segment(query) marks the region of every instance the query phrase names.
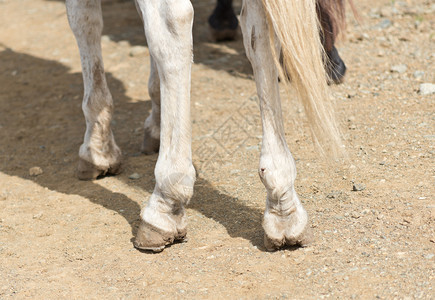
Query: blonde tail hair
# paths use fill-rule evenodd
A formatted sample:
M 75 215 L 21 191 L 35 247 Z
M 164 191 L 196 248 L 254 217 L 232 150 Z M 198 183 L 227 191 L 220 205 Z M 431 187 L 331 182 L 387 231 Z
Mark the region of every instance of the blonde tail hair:
M 318 19 L 316 13 L 316 0 L 261 0 L 268 19 L 270 42 L 273 55 L 282 80 L 289 81 L 287 73 L 302 103 L 309 122 L 314 142 L 322 154 L 329 154 L 336 159 L 344 153 L 339 131 L 334 116 L 328 92 L 327 78 L 322 57 L 324 53 L 320 39 Z M 281 45 L 282 65 L 280 63 L 280 53 L 275 52 L 276 37 Z

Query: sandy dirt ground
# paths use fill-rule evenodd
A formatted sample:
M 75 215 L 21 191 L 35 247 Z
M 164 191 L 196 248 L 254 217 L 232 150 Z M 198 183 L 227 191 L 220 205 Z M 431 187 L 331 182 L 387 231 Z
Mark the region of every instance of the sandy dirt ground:
M 147 87 L 149 56 L 140 20 L 131 1 L 103 0 L 105 28 L 102 45 L 108 79 L 116 106 L 112 128 L 125 157 L 124 170 L 121 175 L 88 182 L 79 181 L 74 175 L 85 126 L 81 108 L 83 90 L 78 50 L 68 25 L 63 1 L 40 0 L 0 0 L 0 299 L 18 298 L 47 299 L 61 298 L 76 299 L 198 298 L 287 299 L 355 298 L 360 299 L 435 299 L 435 213 L 434 188 L 435 94 L 425 95 L 418 91 L 421 83 L 435 83 L 435 6 L 431 0 L 390 1 L 384 0 L 361 0 L 356 3 L 361 15 L 360 24 L 349 13 L 347 35 L 337 47 L 348 68 L 346 83 L 331 88 L 350 161 L 330 166 L 314 151 L 301 107 L 291 94 L 283 102 L 287 140 L 298 167 L 296 187 L 309 214 L 316 241 L 310 247 L 269 253 L 264 250 L 261 221 L 265 203 L 265 190 L 257 175 L 261 130 L 255 86 L 250 65 L 245 57 L 241 40 L 218 44 L 209 42 L 206 22 L 215 0 L 195 0 L 194 55 L 192 90 L 193 152 L 198 175 L 194 196 L 188 208 L 188 242 L 171 246 L 158 255 L 137 251 L 131 243 L 139 223 L 140 208 L 147 200 L 154 186 L 153 169 L 158 155 L 144 156 L 139 151 L 143 133 L 143 122 L 151 108 Z

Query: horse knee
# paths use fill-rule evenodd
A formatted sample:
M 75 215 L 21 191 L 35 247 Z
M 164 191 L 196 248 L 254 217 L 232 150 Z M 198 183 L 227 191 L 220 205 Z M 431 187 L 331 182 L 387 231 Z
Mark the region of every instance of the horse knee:
M 190 1 L 186 0 L 181 1 L 173 0 L 169 0 L 167 6 L 168 12 L 168 16 L 166 19 L 168 29 L 174 33 L 176 33 L 179 28 L 183 28 L 185 26 L 190 26 L 192 24 L 194 12 L 193 7 Z

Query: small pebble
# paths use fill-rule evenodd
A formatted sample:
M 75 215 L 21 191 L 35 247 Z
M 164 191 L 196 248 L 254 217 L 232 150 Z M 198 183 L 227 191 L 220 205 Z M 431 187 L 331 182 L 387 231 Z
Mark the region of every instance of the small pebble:
M 361 191 L 365 189 L 366 188 L 364 184 L 360 184 L 357 183 L 353 184 L 352 192 L 353 191 Z
M 334 199 L 338 199 L 342 194 L 342 192 L 340 191 L 333 191 L 325 196 L 327 197 L 325 198 Z
M 32 176 L 36 177 L 37 176 L 43 174 L 43 172 L 41 168 L 36 166 L 37 167 L 33 167 L 29 169 L 29 175 Z
M 133 46 L 130 51 L 129 55 L 133 57 L 142 55 L 147 54 L 148 54 L 148 49 L 146 47 L 142 46 Z
M 420 70 L 416 71 L 413 73 L 413 77 L 417 79 L 421 79 L 424 75 L 424 72 L 422 71 L 418 71 Z
M 429 83 L 422 83 L 424 84 L 420 84 L 419 91 L 420 94 L 423 95 L 430 95 L 435 93 L 435 84 Z
M 347 94 L 347 98 L 352 98 L 356 96 L 357 95 L 356 91 L 353 90 L 351 91 Z
M 407 69 L 407 66 L 405 64 L 401 64 L 399 65 L 395 65 L 390 68 L 390 71 L 394 73 L 405 73 Z
M 389 19 L 385 19 L 383 20 L 376 25 L 375 28 L 384 29 L 385 29 L 391 26 L 392 24 L 392 23 Z
M 140 178 L 141 176 L 141 175 L 137 173 L 134 173 L 130 175 L 129 178 L 130 179 L 135 180 Z
M 107 35 L 103 35 L 101 38 L 101 42 L 105 43 L 110 42 L 110 37 Z
M 40 213 L 33 215 L 33 219 L 42 219 L 40 218 L 44 215 L 43 214 L 41 211 Z
M 351 217 L 356 219 L 360 218 L 360 214 L 354 211 L 353 213 L 352 211 Z
M 123 40 L 119 42 L 118 41 L 118 46 L 123 47 L 130 47 L 130 43 L 128 41 L 124 40 Z
M 407 256 L 407 252 L 397 252 L 396 255 L 398 258 L 403 258 Z

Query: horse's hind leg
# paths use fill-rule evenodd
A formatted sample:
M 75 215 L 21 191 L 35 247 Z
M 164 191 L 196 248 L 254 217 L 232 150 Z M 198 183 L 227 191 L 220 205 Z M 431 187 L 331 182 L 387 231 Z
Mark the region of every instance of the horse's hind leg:
M 316 0 L 317 14 L 322 29 L 320 34 L 322 42 L 326 55 L 325 59 L 327 60 L 325 65 L 326 71 L 330 80 L 332 81 L 331 83 L 339 84 L 343 82 L 346 71 L 346 67 L 344 62 L 339 55 L 337 50 L 334 45 L 339 28 L 334 28 L 333 21 L 335 18 L 339 18 L 339 16 L 334 17 L 332 14 L 333 12 L 325 8 L 330 2 L 323 0 Z
M 86 132 L 84 137 L 84 141 L 80 148 L 79 155 L 80 159 L 78 167 L 78 178 L 85 180 L 94 179 L 100 175 L 119 173 L 121 161 L 121 152 L 115 142 L 110 126 L 112 116 L 113 104 L 112 97 L 107 85 L 103 64 L 100 41 L 103 24 L 101 13 L 101 4 L 99 0 L 88 0 L 84 1 L 66 0 L 67 13 L 70 26 L 75 36 L 80 52 L 84 84 L 84 95 L 82 107 L 86 121 Z
M 246 52 L 253 68 L 260 103 L 263 131 L 263 136 L 259 170 L 260 177 L 267 190 L 267 201 L 264 216 L 263 226 L 265 233 L 265 245 L 268 250 L 275 250 L 287 245 L 306 245 L 310 240 L 308 217 L 294 189 L 294 183 L 296 175 L 296 168 L 294 160 L 286 143 L 281 108 L 278 83 L 276 79 L 278 75 L 271 51 L 269 39 L 269 32 L 262 6 L 261 0 L 244 0 L 241 16 L 241 25 Z
M 326 65 L 326 71 L 331 81 L 336 84 L 338 84 L 343 83 L 346 72 L 346 66 L 344 62 L 339 55 L 338 50 L 334 47 L 336 46 L 332 46 L 332 48 L 330 51 L 326 51 L 326 54 L 328 61 Z

